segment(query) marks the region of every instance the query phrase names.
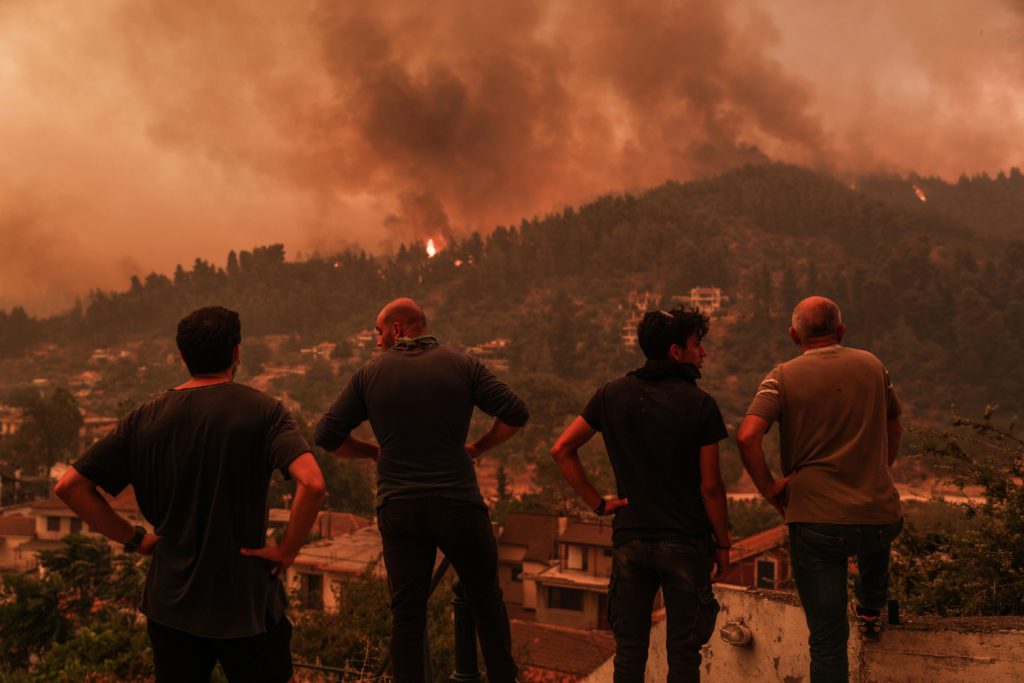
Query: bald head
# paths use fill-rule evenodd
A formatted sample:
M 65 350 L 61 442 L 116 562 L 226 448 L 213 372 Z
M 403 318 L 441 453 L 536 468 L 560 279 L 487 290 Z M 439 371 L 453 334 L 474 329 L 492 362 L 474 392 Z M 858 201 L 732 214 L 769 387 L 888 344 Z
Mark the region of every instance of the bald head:
M 811 341 L 834 339 L 838 341 L 842 334 L 843 327 L 840 310 L 835 302 L 827 298 L 819 296 L 812 296 L 801 301 L 794 309 L 792 316 L 792 328 L 802 344 Z
M 385 349 L 391 348 L 398 337 L 405 336 L 418 336 L 426 333 L 426 317 L 421 307 L 413 300 L 409 298 L 399 298 L 390 302 L 382 309 L 377 318 L 376 327 L 378 334 L 378 346 Z

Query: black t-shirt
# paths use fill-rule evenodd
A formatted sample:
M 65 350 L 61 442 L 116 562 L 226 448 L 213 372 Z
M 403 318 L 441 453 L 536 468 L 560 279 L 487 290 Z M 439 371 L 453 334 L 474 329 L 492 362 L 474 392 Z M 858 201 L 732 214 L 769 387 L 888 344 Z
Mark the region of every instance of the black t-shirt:
M 315 439 L 318 445 L 330 451 L 337 449 L 357 426 L 368 419 L 382 450 L 378 465 L 377 506 L 398 498 L 435 497 L 482 502 L 473 462 L 464 448 L 474 406 L 510 425 L 518 428 L 527 422 L 529 415 L 524 402 L 475 358 L 433 343 L 407 349 L 391 348 L 357 371 L 317 426 Z
M 93 444 L 73 467 L 113 496 L 131 484 L 142 514 L 161 538 L 156 545 L 140 608 L 153 621 L 203 637 L 232 638 L 261 634 L 282 615 L 286 602 L 282 582 L 272 576 L 269 564 L 260 558 L 241 556 L 240 548 L 264 548 L 268 524 L 267 495 L 273 469 L 284 472 L 295 459 L 310 450 L 295 422 L 281 402 L 253 388 L 231 382 L 168 392 L 127 415 L 112 433 Z
M 582 417 L 594 429 L 601 432 L 616 477 L 618 498 L 628 498 L 629 504 L 617 512 L 613 524 L 613 544 L 618 545 L 635 538 L 663 538 L 711 535 L 712 528 L 704 507 L 700 487 L 701 476 L 699 455 L 701 446 L 714 444 L 728 435 L 715 399 L 696 386 L 695 380 L 700 375 L 695 366 L 688 366 L 684 376 L 646 377 L 633 373 L 609 383 L 597 391 L 583 410 Z

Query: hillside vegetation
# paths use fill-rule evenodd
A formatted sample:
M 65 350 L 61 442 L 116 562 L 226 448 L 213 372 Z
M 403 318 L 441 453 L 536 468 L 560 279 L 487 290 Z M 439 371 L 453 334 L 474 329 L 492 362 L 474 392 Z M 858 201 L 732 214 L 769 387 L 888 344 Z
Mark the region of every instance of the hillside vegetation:
M 172 274 L 133 278 L 126 292 L 93 292 L 86 303 L 65 314 L 37 321 L 18 309 L 0 314 L 0 355 L 17 357 L 43 341 L 101 346 L 142 338 L 168 339 L 182 313 L 212 302 L 240 310 L 246 337 L 273 334 L 297 335 L 304 341 L 339 340 L 370 326 L 383 301 L 402 294 L 423 301 L 436 332 L 449 343 L 470 345 L 498 337 L 511 338 L 510 359 L 514 372 L 547 372 L 570 380 L 601 381 L 629 367 L 637 358 L 618 352 L 627 293 L 647 289 L 669 297 L 697 285 L 718 285 L 729 297 L 726 323 L 713 326 L 708 378 L 716 382 L 731 374 L 740 377 L 744 393 L 772 364 L 793 355 L 784 334 L 788 313 L 799 298 L 814 291 L 839 301 L 850 330 L 848 343 L 873 350 L 886 361 L 909 402 L 923 410 L 995 401 L 1019 407 L 1024 381 L 1017 362 L 1024 337 L 1024 243 L 978 237 L 964 222 L 921 203 L 884 202 L 827 177 L 794 166 L 750 166 L 704 181 L 665 184 L 640 195 L 606 196 L 582 207 L 463 238 L 446 237 L 446 247 L 431 260 L 420 243 L 408 244 L 386 258 L 351 252 L 288 263 L 280 244 L 229 254 L 224 268 L 200 259 Z

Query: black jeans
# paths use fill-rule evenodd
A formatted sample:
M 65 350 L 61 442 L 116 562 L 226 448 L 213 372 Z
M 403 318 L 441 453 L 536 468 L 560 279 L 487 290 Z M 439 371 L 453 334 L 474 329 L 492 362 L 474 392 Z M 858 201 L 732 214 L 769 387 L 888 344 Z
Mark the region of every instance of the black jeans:
M 889 576 L 890 546 L 902 529 L 903 519 L 891 525 L 847 525 L 804 523 L 789 523 L 791 559 L 795 581 L 804 609 L 809 631 L 812 683 L 848 680 L 847 640 L 849 635 L 847 577 L 848 558 L 856 554 L 859 575 L 855 583 L 855 596 L 861 607 L 879 610 L 886 606 Z
M 642 682 L 644 678 L 650 637 L 653 602 L 659 587 L 663 592 L 667 617 L 668 682 L 699 681 L 700 649 L 711 637 L 719 608 L 711 589 L 712 543 L 710 539 L 695 538 L 691 539 L 635 539 L 622 544 L 614 549 L 612 575 L 609 588 L 608 615 L 616 640 L 616 653 L 614 663 L 614 683 Z
M 445 554 L 456 571 L 471 606 L 489 681 L 510 682 L 515 680 L 517 669 L 512 657 L 509 619 L 498 582 L 497 547 L 487 509 L 483 504 L 439 498 L 421 498 L 390 501 L 377 511 L 391 596 L 392 626 L 391 655 L 394 680 L 398 683 L 421 683 L 425 681 L 423 644 L 426 625 L 429 586 L 438 547 Z
M 229 682 L 286 683 L 292 676 L 291 640 L 292 626 L 287 617 L 283 617 L 275 624 L 269 624 L 267 633 L 247 637 L 226 639 L 205 638 L 149 620 L 147 626 L 154 657 L 156 683 L 207 683 L 218 660 Z

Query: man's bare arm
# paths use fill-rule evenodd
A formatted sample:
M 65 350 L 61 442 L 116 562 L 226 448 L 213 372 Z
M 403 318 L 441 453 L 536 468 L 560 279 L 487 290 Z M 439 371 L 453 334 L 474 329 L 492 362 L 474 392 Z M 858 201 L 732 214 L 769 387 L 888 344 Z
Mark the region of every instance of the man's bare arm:
M 903 430 L 899 416 L 887 421 L 887 454 L 889 467 L 892 467 L 897 458 L 901 441 L 901 437 Z
M 746 415 L 737 433 L 737 441 L 744 465 L 758 490 L 766 500 L 784 515 L 784 506 L 783 501 L 785 488 L 794 475 L 776 481 L 768 468 L 763 447 L 763 439 L 770 425 L 764 418 L 756 415 Z
M 490 428 L 474 442 L 466 445 L 466 450 L 475 461 L 482 453 L 494 448 L 509 439 L 518 432 L 520 428 L 511 426 L 506 424 L 496 417 Z
M 355 459 L 371 459 L 375 461 L 379 460 L 380 452 L 380 446 L 357 438 L 350 434 L 339 447 L 331 452 L 335 455 L 346 458 Z
M 720 473 L 719 447 L 717 443 L 700 447 L 701 482 L 700 487 L 704 505 L 716 537 L 718 546 L 715 552 L 716 571 L 713 579 L 718 580 L 724 577 L 729 568 L 729 549 L 731 542 L 728 518 L 728 509 L 725 484 Z
M 70 467 L 55 486 L 54 493 L 76 514 L 94 530 L 114 541 L 123 544 L 129 543 L 135 535 L 135 527 L 126 519 L 114 510 L 98 491 L 96 484 L 77 471 L 74 467 Z M 149 533 L 144 538 L 137 551 L 142 554 L 151 554 L 152 550 L 159 538 L 155 534 Z
M 582 417 L 577 417 L 562 434 L 552 448 L 551 453 L 566 480 L 581 497 L 590 509 L 597 509 L 604 499 L 588 479 L 580 461 L 578 449 L 590 440 L 596 432 Z M 611 514 L 620 508 L 628 504 L 628 500 L 615 498 L 605 501 L 604 514 Z
M 242 555 L 260 557 L 273 563 L 275 575 L 280 573 L 292 564 L 306 539 L 317 517 L 326 494 L 326 488 L 321 471 L 312 453 L 307 452 L 292 462 L 288 469 L 289 474 L 297 481 L 296 493 L 285 534 L 278 545 L 257 549 L 241 549 Z

